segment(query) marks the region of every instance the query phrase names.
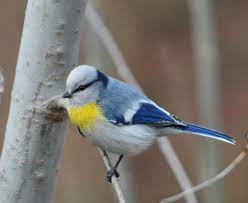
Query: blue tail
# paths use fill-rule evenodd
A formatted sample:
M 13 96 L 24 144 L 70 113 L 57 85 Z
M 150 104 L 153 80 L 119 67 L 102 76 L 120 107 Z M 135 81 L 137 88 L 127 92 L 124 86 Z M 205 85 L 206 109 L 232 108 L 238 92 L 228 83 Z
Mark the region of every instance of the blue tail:
M 235 145 L 236 143 L 236 141 L 232 138 L 227 135 L 226 135 L 221 132 L 216 131 L 214 130 L 199 126 L 191 124 L 186 124 L 183 128 L 182 126 L 182 130 L 190 133 L 195 134 L 202 136 L 211 138 L 223 141 L 228 143 L 231 144 Z

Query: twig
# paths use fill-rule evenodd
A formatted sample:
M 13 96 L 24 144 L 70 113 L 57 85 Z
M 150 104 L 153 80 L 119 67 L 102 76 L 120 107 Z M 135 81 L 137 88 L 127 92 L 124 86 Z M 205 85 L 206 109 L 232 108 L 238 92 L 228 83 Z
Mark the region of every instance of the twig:
M 244 149 L 226 168 L 215 176 L 193 187 L 178 194 L 164 199 L 160 202 L 174 202 L 180 199 L 189 194 L 197 192 L 202 189 L 209 186 L 222 179 L 227 175 L 242 162 L 247 155 L 248 151 L 248 144 L 247 144 Z
M 122 54 L 120 50 L 111 33 L 108 29 L 104 24 L 100 17 L 94 9 L 90 4 L 88 4 L 85 17 L 88 22 L 97 35 L 101 40 L 107 51 L 111 57 L 116 67 L 119 74 L 124 80 L 130 84 L 135 85 L 138 89 L 142 90 L 142 88 L 134 77 L 126 63 Z M 191 182 L 176 153 L 169 141 L 165 136 L 164 138 L 158 141 L 160 146 L 163 146 L 163 150 L 161 151 L 165 158 L 168 162 L 172 170 L 175 175 L 180 186 L 182 190 L 186 190 L 192 187 Z M 186 201 L 192 203 L 196 203 L 197 199 L 192 192 L 185 197 Z
M 117 197 L 119 201 L 119 203 L 124 203 L 126 202 L 124 198 L 124 196 L 118 181 L 115 175 L 113 175 L 111 180 L 112 182 L 112 184 L 115 190 Z M 108 158 L 107 158 L 105 153 L 99 148 L 98 149 L 98 150 L 100 154 L 101 155 L 107 170 L 107 171 L 111 169 L 111 164 Z

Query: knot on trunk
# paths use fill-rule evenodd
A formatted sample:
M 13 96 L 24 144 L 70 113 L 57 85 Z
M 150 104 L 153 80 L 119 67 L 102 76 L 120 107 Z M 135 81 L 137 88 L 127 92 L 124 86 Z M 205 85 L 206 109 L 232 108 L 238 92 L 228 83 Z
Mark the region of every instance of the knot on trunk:
M 55 97 L 57 98 L 52 98 L 52 99 L 45 102 L 40 106 L 37 108 L 36 109 L 36 113 L 40 114 L 46 118 L 44 119 L 47 119 L 54 122 L 61 122 L 67 119 L 67 117 L 66 102 L 67 101 L 60 96 Z

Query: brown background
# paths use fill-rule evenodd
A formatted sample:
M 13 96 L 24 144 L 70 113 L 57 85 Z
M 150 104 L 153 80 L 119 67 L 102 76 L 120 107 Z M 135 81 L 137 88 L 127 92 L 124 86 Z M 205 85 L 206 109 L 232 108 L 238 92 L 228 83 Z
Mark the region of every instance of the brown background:
M 171 112 L 190 122 L 198 122 L 195 93 L 195 77 L 193 65 L 190 19 L 186 1 L 178 0 L 157 0 L 153 1 L 143 0 L 104 0 L 101 5 L 100 12 L 109 27 L 117 40 L 133 72 L 148 95 L 161 105 L 166 107 Z M 248 82 L 247 78 L 248 72 L 248 0 L 221 0 L 213 2 L 216 13 L 218 39 L 221 61 L 221 108 L 224 131 L 232 135 L 240 144 L 236 147 L 219 143 L 221 154 L 222 167 L 218 171 L 225 167 L 239 152 L 244 144 L 243 135 L 247 128 L 248 108 L 247 109 L 248 96 L 247 92 Z M 55 203 L 107 202 L 115 202 L 110 184 L 105 181 L 105 169 L 96 149 L 76 134 L 75 128 L 71 126 L 65 143 L 57 185 Z M 5 126 L 7 118 L 11 92 L 21 35 L 26 1 L 0 0 L 0 63 L 4 68 L 4 72 L 6 83 L 6 89 L 0 111 L 0 139 L 2 144 L 4 137 Z M 133 169 L 139 202 L 145 203 L 158 202 L 161 198 L 181 191 L 170 169 L 155 145 L 145 153 L 132 158 Z M 212 143 L 208 140 L 189 136 L 176 136 L 171 139 L 190 177 L 195 184 L 201 181 L 199 177 L 199 160 L 200 146 Z M 248 201 L 247 184 L 247 165 L 246 161 L 231 174 L 223 180 L 211 187 L 215 189 L 222 187 L 226 202 L 233 202 L 244 203 Z M 82 50 L 80 56 L 80 63 L 84 63 L 85 55 L 84 36 L 82 36 Z M 203 201 L 203 192 L 198 192 L 197 197 L 203 202 L 208 202 L 205 198 Z M 112 75 L 117 76 L 111 63 L 108 70 Z M 89 27 L 85 26 L 84 34 Z M 204 153 L 201 158 L 204 160 Z

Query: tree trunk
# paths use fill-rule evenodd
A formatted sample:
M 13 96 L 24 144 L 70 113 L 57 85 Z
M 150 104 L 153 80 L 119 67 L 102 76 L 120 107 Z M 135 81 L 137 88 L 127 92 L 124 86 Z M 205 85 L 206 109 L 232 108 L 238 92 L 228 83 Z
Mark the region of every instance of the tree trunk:
M 65 80 L 70 70 L 77 62 L 80 40 L 80 28 L 86 4 L 86 0 L 29 0 L 27 7 L 15 78 L 9 115 L 0 165 L 0 202 L 9 203 L 47 203 L 52 202 L 52 198 L 61 150 L 63 143 L 66 130 L 66 117 L 61 114 L 44 113 L 44 109 L 41 109 L 41 104 L 50 98 L 65 91 Z

